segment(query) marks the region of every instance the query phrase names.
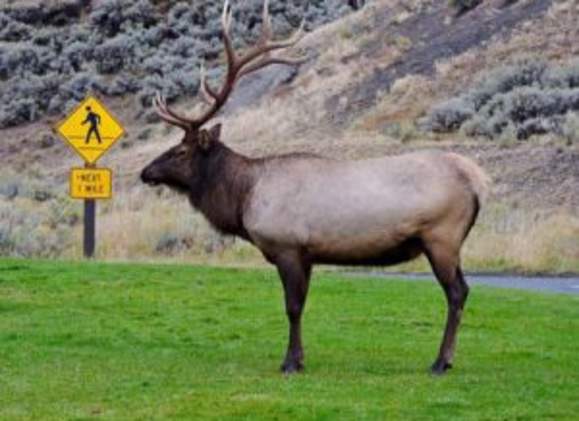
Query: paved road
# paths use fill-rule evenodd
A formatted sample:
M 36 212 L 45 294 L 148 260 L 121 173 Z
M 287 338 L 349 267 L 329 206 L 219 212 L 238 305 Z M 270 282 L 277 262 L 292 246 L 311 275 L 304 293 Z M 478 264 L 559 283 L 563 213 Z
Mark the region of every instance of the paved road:
M 579 294 L 579 277 L 555 277 L 537 276 L 497 275 L 472 275 L 466 274 L 467 282 L 471 285 L 487 285 L 502 288 L 508 288 L 540 291 L 545 292 L 573 294 Z M 398 273 L 376 272 L 352 272 L 351 274 L 356 276 L 385 277 L 401 279 L 405 279 L 411 281 L 426 281 L 433 282 L 433 275 L 429 274 L 414 274 Z

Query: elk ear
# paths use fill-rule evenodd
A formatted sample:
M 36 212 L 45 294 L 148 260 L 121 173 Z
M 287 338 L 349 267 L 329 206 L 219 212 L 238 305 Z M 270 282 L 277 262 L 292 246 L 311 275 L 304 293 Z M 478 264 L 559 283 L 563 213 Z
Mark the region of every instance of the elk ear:
M 199 132 L 198 142 L 200 147 L 204 150 L 208 150 L 213 142 L 216 142 L 220 140 L 221 129 L 222 125 L 221 124 L 217 124 L 209 130 L 204 130 L 204 129 Z
M 214 125 L 209 131 L 210 136 L 212 141 L 218 141 L 220 140 L 222 125 L 221 123 Z
M 207 150 L 210 148 L 212 141 L 211 133 L 206 130 L 202 130 L 199 132 L 198 143 L 202 150 Z

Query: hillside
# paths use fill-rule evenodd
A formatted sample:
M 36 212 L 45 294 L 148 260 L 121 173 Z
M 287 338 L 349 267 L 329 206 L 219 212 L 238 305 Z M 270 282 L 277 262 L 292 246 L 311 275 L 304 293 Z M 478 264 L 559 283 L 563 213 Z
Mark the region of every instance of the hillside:
M 451 149 L 473 157 L 487 169 L 495 181 L 494 195 L 468 245 L 466 258 L 471 268 L 569 271 L 579 269 L 579 124 L 575 127 L 579 105 L 574 96 L 579 84 L 579 67 L 574 60 L 579 52 L 578 7 L 573 1 L 485 1 L 474 9 L 460 15 L 445 2 L 422 0 L 409 1 L 375 0 L 359 10 L 310 31 L 298 48 L 311 58 L 296 71 L 274 67 L 242 82 L 223 116 L 225 141 L 235 149 L 252 156 L 293 151 L 310 151 L 341 158 L 361 158 L 425 148 Z M 215 235 L 185 203 L 164 190 L 155 192 L 141 185 L 136 177 L 143 165 L 180 138 L 177 131 L 155 123 L 138 109 L 138 95 L 103 96 L 127 127 L 130 135 L 101 162 L 116 170 L 115 200 L 101 206 L 102 257 L 115 258 L 156 257 L 258 261 L 241 245 Z M 0 156 L 3 161 L 0 210 L 5 220 L 12 221 L 0 250 L 10 254 L 78 254 L 77 240 L 80 205 L 65 198 L 67 169 L 79 160 L 48 131 L 58 117 L 49 115 L 35 122 L 1 130 Z M 192 96 L 175 97 L 177 108 L 194 112 L 198 104 Z M 25 225 L 25 232 L 40 233 L 33 240 L 17 230 Z M 553 103 L 566 104 L 553 111 Z M 492 122 L 492 133 L 483 131 Z M 486 99 L 477 104 L 482 92 Z M 520 136 L 524 128 L 530 136 Z M 216 56 L 215 70 L 221 61 Z

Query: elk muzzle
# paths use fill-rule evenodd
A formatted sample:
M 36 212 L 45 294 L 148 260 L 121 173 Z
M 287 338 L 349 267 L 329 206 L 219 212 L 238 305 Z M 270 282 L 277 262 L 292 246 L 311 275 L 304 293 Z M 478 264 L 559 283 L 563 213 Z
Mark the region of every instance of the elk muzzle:
M 155 165 L 151 164 L 142 170 L 140 177 L 142 182 L 151 186 L 156 186 L 161 184 L 162 180 L 158 170 L 156 169 Z

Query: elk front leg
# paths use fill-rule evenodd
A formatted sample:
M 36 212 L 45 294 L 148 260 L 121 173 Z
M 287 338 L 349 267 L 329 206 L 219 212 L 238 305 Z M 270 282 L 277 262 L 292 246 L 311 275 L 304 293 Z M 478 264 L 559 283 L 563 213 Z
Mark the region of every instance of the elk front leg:
M 303 363 L 304 356 L 301 337 L 301 317 L 305 303 L 309 286 L 311 267 L 298 253 L 290 252 L 278 257 L 275 262 L 284 288 L 286 311 L 289 322 L 289 342 L 286 356 L 281 368 L 284 373 L 288 374 L 300 371 L 304 368 Z

